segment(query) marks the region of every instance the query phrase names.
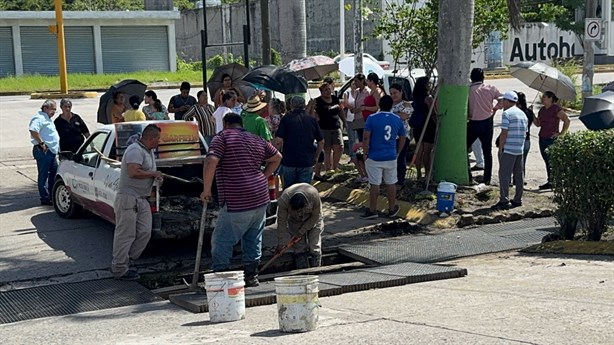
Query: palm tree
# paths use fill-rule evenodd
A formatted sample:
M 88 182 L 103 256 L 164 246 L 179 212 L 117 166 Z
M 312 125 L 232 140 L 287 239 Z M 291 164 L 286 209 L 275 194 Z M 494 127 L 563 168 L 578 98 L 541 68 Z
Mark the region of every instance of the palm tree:
M 302 58 L 306 56 L 307 47 L 306 20 L 306 7 L 305 0 L 285 0 L 277 2 L 279 10 L 279 27 L 283 30 L 280 36 L 282 62 L 285 64 L 294 59 Z

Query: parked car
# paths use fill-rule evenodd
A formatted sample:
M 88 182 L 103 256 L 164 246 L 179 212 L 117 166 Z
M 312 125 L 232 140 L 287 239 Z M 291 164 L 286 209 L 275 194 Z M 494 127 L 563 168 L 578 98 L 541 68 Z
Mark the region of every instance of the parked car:
M 363 58 L 366 58 L 378 64 L 382 69 L 386 70 L 390 69 L 391 64 L 388 61 L 378 60 L 376 58 L 371 55 L 367 53 L 363 53 Z M 338 64 L 341 59 L 341 55 L 337 55 L 334 59 L 334 60 Z M 343 57 L 352 57 L 356 54 L 352 53 L 346 53 Z
M 401 84 L 405 98 L 410 101 L 412 100 L 412 94 L 416 79 L 427 75 L 424 69 L 412 69 L 411 73 L 406 69 L 395 72 L 387 71 L 386 70 L 383 78 L 383 86 L 388 94 L 391 85 L 396 83 Z M 341 98 L 353 81 L 353 77 L 346 81 L 335 93 Z M 431 80 L 435 81 L 436 77 L 436 70 Z
M 62 218 L 73 218 L 83 209 L 91 212 L 114 224 L 115 222 L 114 200 L 117 192 L 121 170 L 121 157 L 126 148 L 139 137 L 146 125 L 155 123 L 162 129 L 160 145 L 156 151 L 156 163 L 158 170 L 167 175 L 161 187 L 154 187 L 155 195 L 149 198 L 152 209 L 153 223 L 152 238 L 184 238 L 199 233 L 202 206 L 199 197 L 203 189 L 202 180 L 203 163 L 208 146 L 199 132 L 197 122 L 175 121 L 141 121 L 102 126 L 92 133 L 76 153 L 68 152 L 60 152 L 60 162 L 52 193 L 55 211 Z M 213 230 L 216 222 L 219 208 L 215 194 L 208 205 L 205 229 Z M 267 214 L 267 225 L 276 221 L 276 201 L 273 200 Z M 276 197 L 271 193 L 272 199 Z

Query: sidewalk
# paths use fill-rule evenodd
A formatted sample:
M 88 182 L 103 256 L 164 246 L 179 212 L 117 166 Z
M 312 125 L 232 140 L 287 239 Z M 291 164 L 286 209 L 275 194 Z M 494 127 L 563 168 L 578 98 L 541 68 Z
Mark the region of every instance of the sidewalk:
M 219 342 L 229 344 L 347 344 L 614 344 L 613 319 L 614 302 L 612 274 L 614 263 L 611 257 L 570 258 L 566 257 L 537 257 L 520 255 L 510 252 L 461 259 L 446 263 L 467 268 L 470 274 L 464 278 L 408 285 L 399 287 L 366 291 L 321 299 L 320 326 L 316 331 L 299 334 L 285 334 L 278 331 L 276 305 L 248 308 L 245 320 L 220 324 L 209 323 L 208 314 L 193 314 L 166 302 L 159 302 L 59 317 L 32 320 L 0 326 L 0 338 L 3 344 L 197 344 Z

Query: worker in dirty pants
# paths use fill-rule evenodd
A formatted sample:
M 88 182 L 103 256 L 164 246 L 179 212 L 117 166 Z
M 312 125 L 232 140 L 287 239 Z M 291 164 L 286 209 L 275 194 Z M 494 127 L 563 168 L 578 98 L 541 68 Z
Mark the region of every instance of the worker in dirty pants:
M 310 184 L 304 183 L 299 183 L 291 186 L 283 191 L 278 201 L 278 212 L 277 216 L 278 230 L 278 242 L 277 251 L 279 251 L 284 247 L 283 239 L 286 232 L 292 237 L 302 237 L 301 241 L 294 245 L 294 249 L 296 265 L 298 269 L 321 266 L 321 259 L 322 255 L 321 246 L 321 236 L 324 228 L 321 201 L 318 190 Z

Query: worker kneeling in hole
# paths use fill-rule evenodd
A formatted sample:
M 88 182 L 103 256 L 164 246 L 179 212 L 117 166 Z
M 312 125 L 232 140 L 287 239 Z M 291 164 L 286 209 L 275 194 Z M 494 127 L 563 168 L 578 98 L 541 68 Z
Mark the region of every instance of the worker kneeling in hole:
M 304 183 L 299 183 L 291 186 L 283 191 L 278 201 L 278 211 L 277 215 L 278 231 L 278 241 L 277 252 L 281 251 L 283 247 L 283 238 L 286 231 L 293 237 L 303 237 L 300 241 L 294 245 L 295 260 L 297 269 L 321 266 L 321 236 L 324 226 L 323 221 L 321 201 L 318 190 L 310 184 Z

